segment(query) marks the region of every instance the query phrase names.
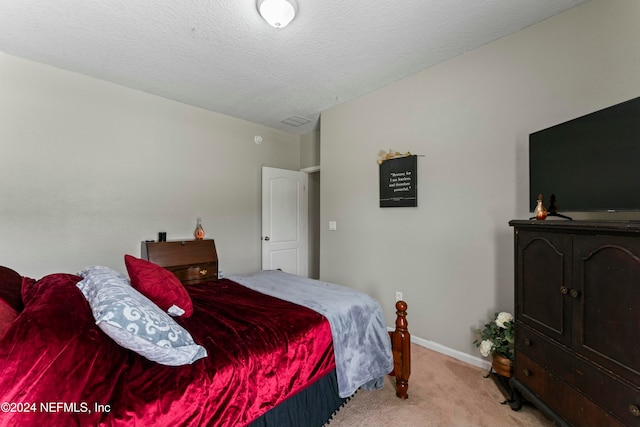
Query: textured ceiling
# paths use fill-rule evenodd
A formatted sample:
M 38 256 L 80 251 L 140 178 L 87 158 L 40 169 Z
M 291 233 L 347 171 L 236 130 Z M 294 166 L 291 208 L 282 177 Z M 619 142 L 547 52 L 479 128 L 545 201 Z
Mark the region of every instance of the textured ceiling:
M 273 29 L 260 17 L 254 0 L 0 0 L 0 51 L 119 84 L 153 94 L 294 133 L 308 133 L 317 126 L 320 114 L 326 110 L 583 3 L 588 0 L 297 0 L 298 15 L 285 29 Z M 295 126 L 280 122 L 292 116 L 307 118 L 311 123 Z

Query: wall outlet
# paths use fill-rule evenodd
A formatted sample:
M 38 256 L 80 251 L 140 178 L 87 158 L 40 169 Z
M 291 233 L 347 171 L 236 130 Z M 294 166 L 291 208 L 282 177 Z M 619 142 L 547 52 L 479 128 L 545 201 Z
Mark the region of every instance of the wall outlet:
M 396 291 L 396 302 L 399 301 L 403 300 L 403 293 L 399 291 Z

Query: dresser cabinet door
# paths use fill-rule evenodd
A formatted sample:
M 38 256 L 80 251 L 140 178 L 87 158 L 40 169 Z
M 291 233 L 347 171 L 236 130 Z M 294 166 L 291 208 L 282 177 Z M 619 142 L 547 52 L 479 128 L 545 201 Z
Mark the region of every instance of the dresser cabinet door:
M 576 253 L 574 276 L 574 286 L 579 292 L 574 299 L 573 347 L 575 351 L 633 383 L 640 384 L 640 239 L 634 236 L 581 236 L 575 239 L 574 246 Z M 633 404 L 640 405 L 640 401 Z
M 516 236 L 516 316 L 518 320 L 549 337 L 567 346 L 571 345 L 570 329 L 571 325 L 571 301 L 568 295 L 571 290 L 572 256 L 572 240 L 570 235 L 550 232 L 533 232 L 525 230 L 518 230 Z

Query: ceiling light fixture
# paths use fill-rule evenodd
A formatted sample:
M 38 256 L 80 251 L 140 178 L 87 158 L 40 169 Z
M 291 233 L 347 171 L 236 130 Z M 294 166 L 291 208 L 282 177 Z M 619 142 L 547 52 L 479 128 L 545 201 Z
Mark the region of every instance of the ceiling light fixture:
M 258 0 L 258 10 L 262 17 L 271 25 L 276 28 L 283 28 L 289 24 L 294 19 L 296 12 L 294 0 Z

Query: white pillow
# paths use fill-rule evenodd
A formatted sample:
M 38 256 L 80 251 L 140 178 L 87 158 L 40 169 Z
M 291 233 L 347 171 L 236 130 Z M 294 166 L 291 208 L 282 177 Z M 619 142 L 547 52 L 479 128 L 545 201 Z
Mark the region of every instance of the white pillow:
M 189 333 L 151 301 L 131 286 L 128 278 L 119 272 L 103 266 L 93 266 L 84 269 L 77 274 L 84 278 L 77 285 L 87 300 L 92 310 L 97 325 L 118 344 L 160 364 L 174 366 L 190 364 L 207 355 L 205 348 L 196 344 Z

